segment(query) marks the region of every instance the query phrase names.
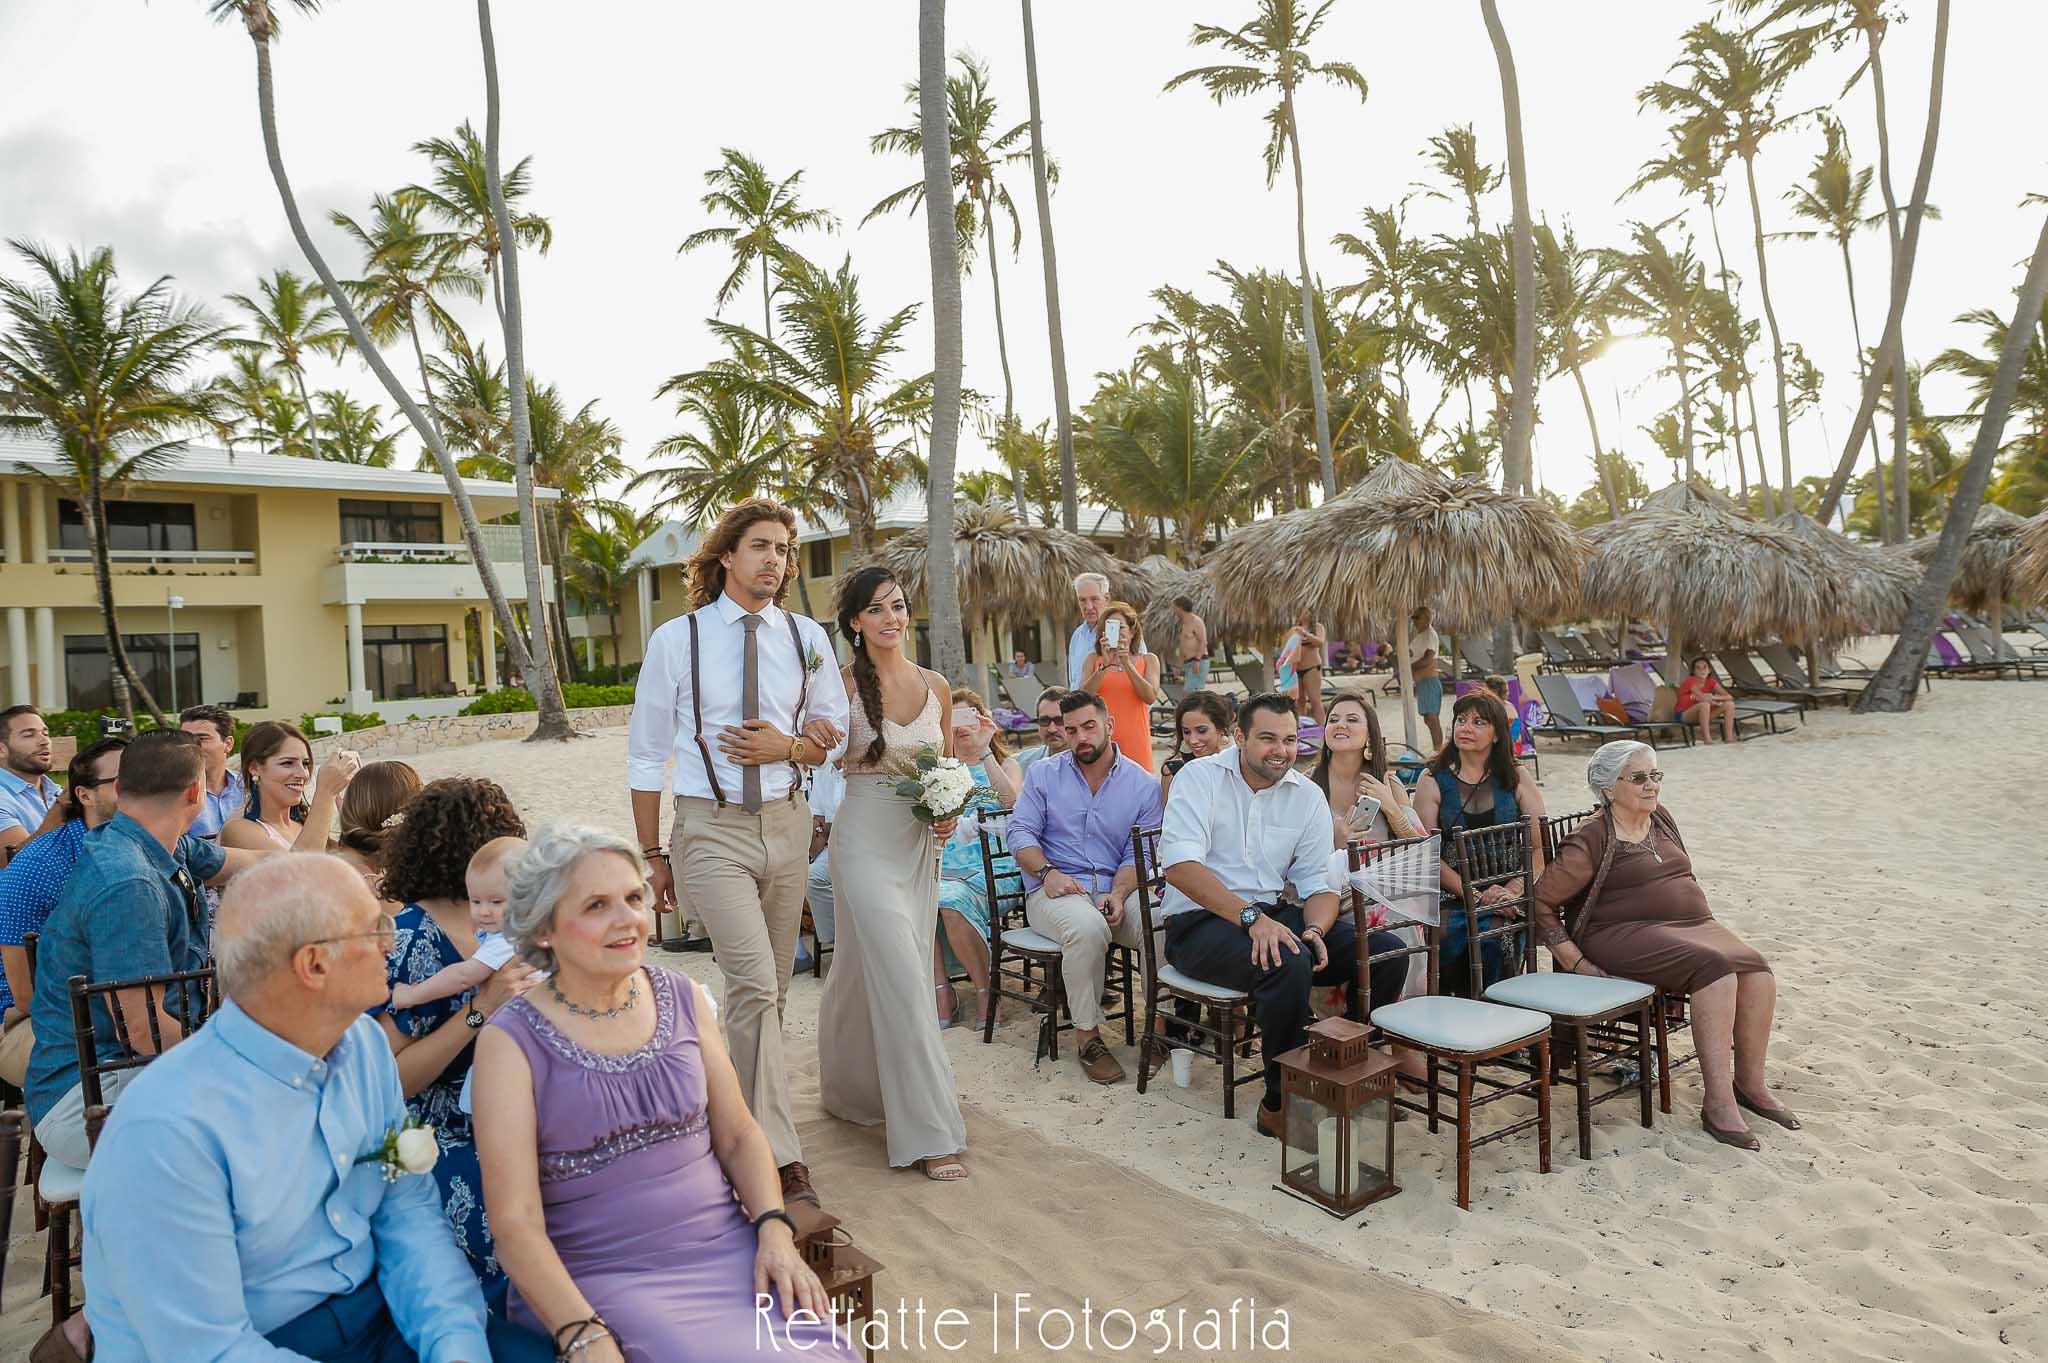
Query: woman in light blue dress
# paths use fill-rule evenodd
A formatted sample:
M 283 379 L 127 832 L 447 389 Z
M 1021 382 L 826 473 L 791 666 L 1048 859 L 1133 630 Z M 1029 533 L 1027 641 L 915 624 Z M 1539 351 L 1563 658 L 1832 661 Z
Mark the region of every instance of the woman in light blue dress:
M 1012 807 L 1022 784 L 1021 770 L 1007 750 L 985 700 L 971 688 L 953 689 L 951 722 L 956 755 L 972 769 L 977 784 L 987 792 L 976 796 L 940 855 L 938 948 L 934 954 L 934 979 L 939 1027 L 950 1027 L 958 1020 L 959 1002 L 951 976 L 964 971 L 977 995 L 977 1027 L 985 1021 L 990 999 L 989 983 L 992 904 L 981 854 L 977 813 Z M 1020 888 L 1014 863 L 1007 855 L 997 860 L 995 869 L 1006 893 Z

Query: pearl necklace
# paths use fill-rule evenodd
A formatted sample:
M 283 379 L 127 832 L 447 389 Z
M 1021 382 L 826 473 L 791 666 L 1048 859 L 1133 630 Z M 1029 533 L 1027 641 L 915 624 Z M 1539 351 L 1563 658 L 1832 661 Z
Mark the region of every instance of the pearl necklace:
M 608 1009 L 584 1008 L 564 996 L 551 976 L 547 983 L 550 995 L 572 1015 L 598 1019 L 613 1019 L 636 1006 L 639 995 L 637 977 L 629 981 L 629 993 L 625 1002 Z

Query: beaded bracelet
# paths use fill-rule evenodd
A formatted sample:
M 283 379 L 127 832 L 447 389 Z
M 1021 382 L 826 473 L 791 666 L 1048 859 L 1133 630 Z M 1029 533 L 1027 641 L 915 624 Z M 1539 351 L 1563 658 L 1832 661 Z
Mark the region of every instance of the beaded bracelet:
M 595 1314 L 590 1317 L 565 1324 L 554 1333 L 557 1363 L 574 1363 L 574 1358 L 600 1339 L 611 1339 L 616 1343 L 618 1338 L 601 1316 Z M 561 1342 L 562 1336 L 572 1330 L 576 1331 L 567 1344 Z

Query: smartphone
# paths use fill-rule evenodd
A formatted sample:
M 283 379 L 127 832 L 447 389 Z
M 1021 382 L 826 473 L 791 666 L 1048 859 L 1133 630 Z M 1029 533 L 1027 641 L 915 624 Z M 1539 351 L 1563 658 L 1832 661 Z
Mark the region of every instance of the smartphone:
M 978 728 L 981 720 L 980 712 L 970 707 L 958 706 L 953 709 L 951 717 L 953 729 L 957 732 L 972 732 Z
M 1367 793 L 1360 795 L 1349 816 L 1348 822 L 1353 831 L 1361 832 L 1368 828 L 1381 809 L 1382 803 L 1377 797 Z
M 1121 646 L 1122 623 L 1121 619 L 1112 617 L 1103 627 L 1103 643 L 1105 648 L 1114 649 Z

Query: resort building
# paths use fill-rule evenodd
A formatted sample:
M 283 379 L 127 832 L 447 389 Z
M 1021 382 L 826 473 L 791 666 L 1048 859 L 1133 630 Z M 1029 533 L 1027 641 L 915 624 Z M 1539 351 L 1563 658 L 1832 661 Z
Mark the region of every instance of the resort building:
M 495 625 L 444 480 L 437 474 L 188 446 L 148 480 L 134 481 L 106 501 L 113 594 L 126 652 L 141 678 L 165 709 L 202 702 L 234 705 L 250 719 L 345 711 L 382 713 L 388 721 L 453 713 L 468 693 L 496 686 L 500 669 Z M 99 709 L 111 701 L 110 666 L 83 519 L 68 465 L 48 442 L 0 439 L 0 699 L 52 709 Z M 485 525 L 483 538 L 507 597 L 523 603 L 526 589 L 517 525 Z M 467 487 L 478 517 L 487 522 L 517 510 L 511 484 L 472 480 Z M 542 566 L 544 590 L 553 591 L 552 568 Z

